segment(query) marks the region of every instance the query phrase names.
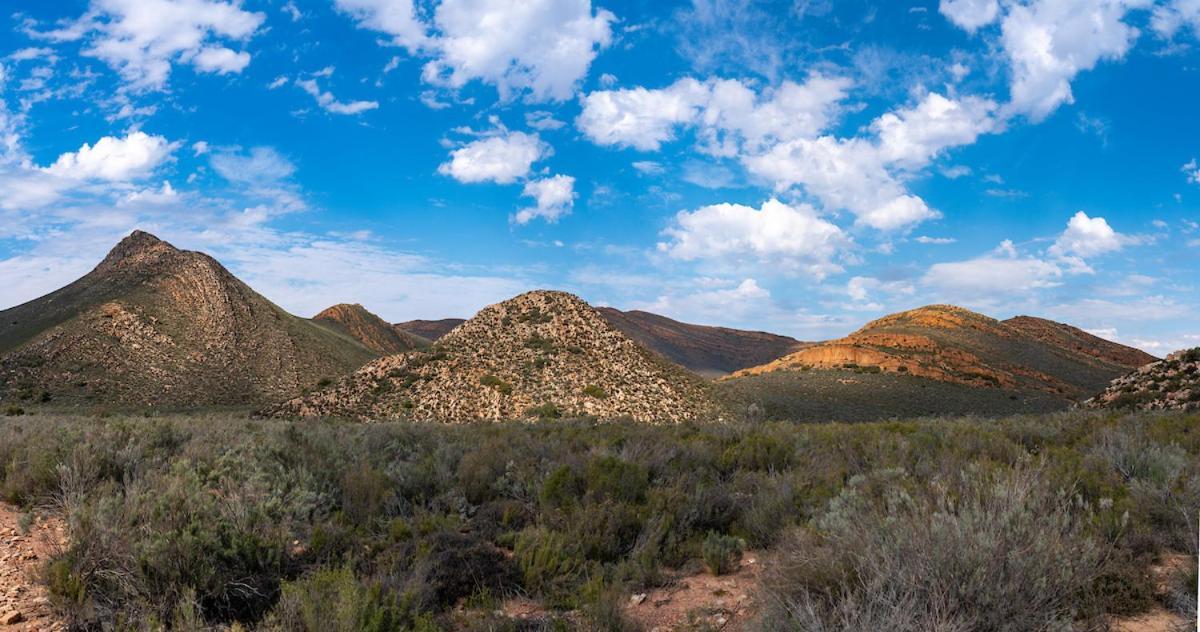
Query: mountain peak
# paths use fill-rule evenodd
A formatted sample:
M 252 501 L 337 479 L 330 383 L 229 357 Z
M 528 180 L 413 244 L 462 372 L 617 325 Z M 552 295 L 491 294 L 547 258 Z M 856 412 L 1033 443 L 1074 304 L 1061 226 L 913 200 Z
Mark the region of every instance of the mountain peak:
M 97 269 L 104 270 L 126 267 L 140 264 L 155 260 L 164 255 L 179 252 L 174 246 L 147 232 L 135 230 L 113 247 Z
M 428 346 L 428 341 L 400 329 L 385 321 L 358 303 L 342 303 L 327 308 L 312 318 L 315 322 L 330 327 L 355 339 L 371 350 L 383 355 L 406 352 Z

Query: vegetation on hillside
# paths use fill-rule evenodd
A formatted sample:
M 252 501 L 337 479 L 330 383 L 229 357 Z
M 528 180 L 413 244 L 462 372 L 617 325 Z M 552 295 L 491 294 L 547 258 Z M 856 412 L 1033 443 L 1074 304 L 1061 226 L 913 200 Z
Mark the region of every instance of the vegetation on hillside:
M 71 545 L 48 563 L 46 575 L 57 606 L 84 627 L 192 629 L 235 622 L 259 630 L 518 630 L 491 613 L 506 595 L 529 595 L 558 612 L 539 629 L 624 630 L 618 596 L 662 582 L 664 568 L 709 566 L 715 573 L 729 570 L 742 549 L 768 552 L 771 562 L 760 596 L 762 629 L 1043 630 L 1074 620 L 1080 629 L 1100 629 L 1104 614 L 1144 612 L 1159 600 L 1195 618 L 1194 571 L 1179 574 L 1174 595 L 1158 596 L 1148 569 L 1171 550 L 1194 557 L 1200 484 L 1200 415 L 1076 412 L 996 420 L 954 419 L 858 424 L 643 425 L 559 420 L 539 423 L 437 425 L 255 420 L 225 415 L 152 418 L 82 418 L 39 414 L 0 418 L 0 496 L 10 503 L 59 506 L 70 521 Z

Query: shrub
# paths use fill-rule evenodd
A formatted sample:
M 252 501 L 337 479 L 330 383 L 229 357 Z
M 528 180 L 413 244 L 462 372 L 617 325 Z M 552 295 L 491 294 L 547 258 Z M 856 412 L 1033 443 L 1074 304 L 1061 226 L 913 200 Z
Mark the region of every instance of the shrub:
M 644 499 L 649 483 L 647 470 L 637 464 L 628 462 L 613 456 L 601 456 L 591 461 L 588 466 L 585 480 L 588 496 L 594 499 L 610 499 L 627 502 L 640 502 Z
M 280 598 L 263 627 L 300 632 L 383 632 L 400 629 L 408 618 L 395 600 L 387 596 L 378 585 L 368 586 L 358 581 L 349 569 L 321 569 L 309 576 L 283 585 Z
M 20 416 L 25 414 L 24 409 L 18 406 L 14 405 L 9 405 L 5 410 L 5 415 L 10 417 L 15 416 Z
M 709 572 L 717 576 L 737 570 L 741 559 L 744 543 L 738 538 L 714 533 L 710 533 L 702 545 L 702 559 Z
M 524 587 L 531 592 L 548 597 L 551 603 L 573 605 L 570 596 L 585 566 L 582 554 L 564 534 L 539 528 L 523 530 L 518 536 L 514 548 L 514 557 L 523 577 Z
M 548 420 L 557 419 L 562 416 L 562 412 L 555 404 L 547 402 L 538 406 L 530 408 L 526 411 L 526 416 L 534 417 L 540 420 Z
M 886 472 L 883 479 L 855 478 L 814 524 L 816 532 L 800 531 L 786 544 L 766 585 L 769 596 L 763 623 L 765 629 L 1012 630 L 1068 628 L 1085 604 L 1084 598 L 1099 573 L 1103 548 L 1089 534 L 1089 511 L 1069 494 L 1050 489 L 1039 468 L 1023 466 L 1013 470 L 990 472 L 976 468 L 916 496 L 905 493 L 901 475 Z
M 461 599 L 483 591 L 498 595 L 510 594 L 518 585 L 517 568 L 503 553 L 491 545 L 471 536 L 447 532 L 438 532 L 424 539 L 418 548 L 420 552 L 411 571 L 406 589 L 423 611 L 438 611 L 454 604 Z
M 603 388 L 595 385 L 588 385 L 581 391 L 585 394 L 594 398 L 601 399 L 607 398 L 608 395 Z
M 504 395 L 508 395 L 512 393 L 512 385 L 504 381 L 498 377 L 492 374 L 488 374 L 480 378 L 480 383 L 484 386 L 492 388 Z

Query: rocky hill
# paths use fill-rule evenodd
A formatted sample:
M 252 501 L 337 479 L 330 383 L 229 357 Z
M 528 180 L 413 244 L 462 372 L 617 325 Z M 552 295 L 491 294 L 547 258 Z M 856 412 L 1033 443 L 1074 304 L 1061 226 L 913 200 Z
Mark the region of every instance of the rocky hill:
M 1115 380 L 1100 394 L 1083 402 L 1081 406 L 1091 408 L 1109 408 L 1147 410 L 1200 410 L 1200 347 L 1171 354 L 1164 360 L 1143 366 L 1136 370 Z
M 377 355 L 353 339 L 287 313 L 248 287 L 212 258 L 201 253 L 181 250 L 138 230 L 120 242 L 94 270 L 66 287 L 31 302 L 0 312 L 0 400 L 129 406 L 192 407 L 222 405 L 261 405 L 286 399 L 357 368 Z
M 623 311 L 605 307 L 597 310 L 611 325 L 642 345 L 672 361 L 701 375 L 714 377 L 766 363 L 809 345 L 789 337 L 762 332 L 689 324 L 644 311 Z
M 395 327 L 401 330 L 431 341 L 436 341 L 458 326 L 465 322 L 465 319 L 453 318 L 447 318 L 438 320 L 413 320 L 395 324 Z
M 1071 350 L 1098 358 L 1112 364 L 1129 367 L 1139 367 L 1157 361 L 1157 358 L 1139 349 L 1133 348 L 1098 337 L 1071 325 L 1031 316 L 1018 316 L 1003 321 L 1004 324 L 1019 330 L 1028 336 L 1060 348 Z
M 539 418 L 584 415 L 606 418 L 628 417 L 647 422 L 675 422 L 694 419 L 716 419 L 722 415 L 705 382 L 654 355 L 618 331 L 585 302 L 565 292 L 533 291 L 488 307 L 441 339 L 426 352 L 415 352 L 378 359 L 328 388 L 291 400 L 266 412 L 278 416 L 345 416 L 368 419 L 405 418 L 448 422 Z
M 967 386 L 1049 394 L 1067 401 L 1077 401 L 1102 388 L 1108 381 L 1141 364 L 1144 354 L 1115 343 L 1093 344 L 1077 334 L 1078 330 L 1046 321 L 1018 320 L 1016 324 L 1000 321 L 961 308 L 945 305 L 933 305 L 880 318 L 846 337 L 810 346 L 773 362 L 738 372 L 734 376 L 750 376 L 783 370 L 834 369 L 867 372 L 887 372 Z
M 313 321 L 353 338 L 381 355 L 388 355 L 423 348 L 429 346 L 429 341 L 389 323 L 367 310 L 361 304 L 338 304 L 326 309 L 313 317 Z

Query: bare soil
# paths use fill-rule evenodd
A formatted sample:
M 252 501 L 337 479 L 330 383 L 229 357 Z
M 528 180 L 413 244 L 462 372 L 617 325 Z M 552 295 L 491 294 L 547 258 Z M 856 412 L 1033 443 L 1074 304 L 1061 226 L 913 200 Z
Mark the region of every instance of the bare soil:
M 67 626 L 52 610 L 45 585 L 39 578 L 46 561 L 66 543 L 66 527 L 61 519 L 45 515 L 38 515 L 25 525 L 21 524 L 23 512 L 11 506 L 0 504 L 0 631 L 53 631 L 66 630 Z

